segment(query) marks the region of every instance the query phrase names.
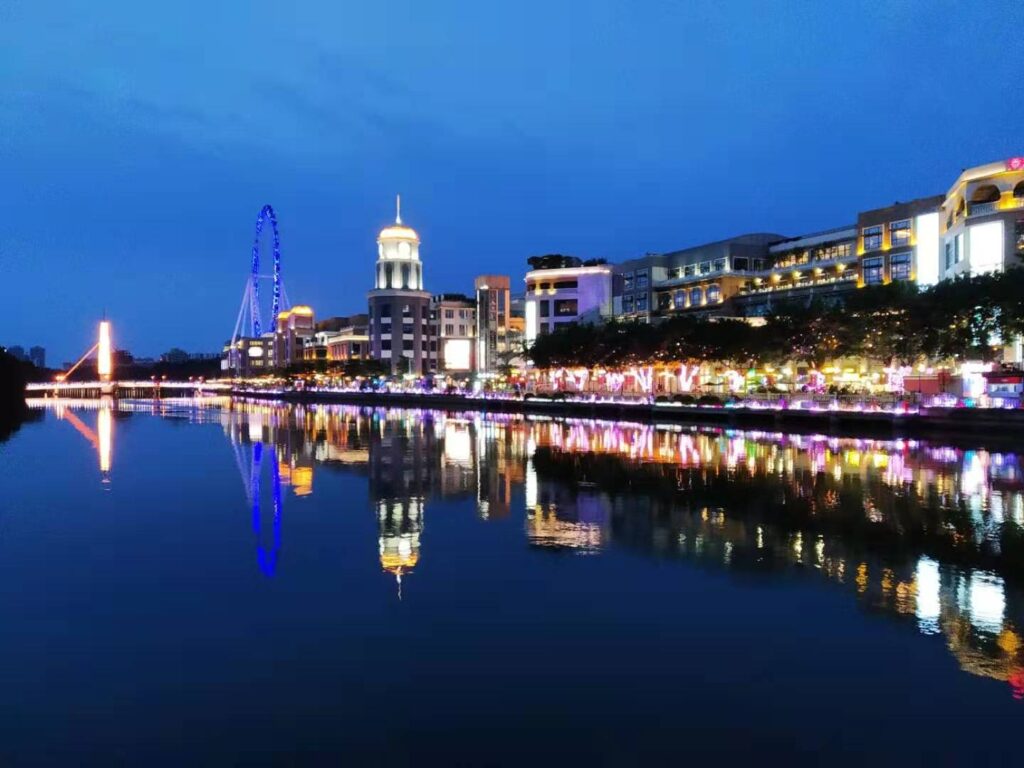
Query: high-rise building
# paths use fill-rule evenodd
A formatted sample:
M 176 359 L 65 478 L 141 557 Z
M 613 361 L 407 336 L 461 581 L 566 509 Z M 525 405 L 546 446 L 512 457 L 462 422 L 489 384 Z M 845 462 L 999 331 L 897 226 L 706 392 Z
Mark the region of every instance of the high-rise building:
M 16 345 L 6 348 L 9 355 L 20 361 L 25 361 L 28 359 L 22 346 Z
M 501 275 L 481 275 L 476 278 L 474 283 L 476 298 L 476 370 L 486 373 L 493 372 L 506 363 L 510 352 L 509 339 L 510 297 L 510 277 Z
M 423 290 L 423 274 L 419 254 L 420 239 L 416 231 L 402 223 L 399 198 L 394 224 L 384 227 L 378 235 L 378 258 L 376 264 L 374 288 L 368 292 L 370 352 L 373 358 L 388 363 L 393 374 L 408 374 L 422 375 L 430 372 L 430 294 Z
M 28 358 L 36 367 L 45 368 L 45 348 L 38 346 L 34 346 L 29 349 Z

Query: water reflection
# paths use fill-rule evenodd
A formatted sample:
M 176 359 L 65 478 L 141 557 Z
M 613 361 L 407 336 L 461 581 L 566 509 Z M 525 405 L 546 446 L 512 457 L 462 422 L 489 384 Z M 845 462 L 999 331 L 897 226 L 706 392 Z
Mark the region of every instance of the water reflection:
M 328 468 L 365 477 L 376 528 L 379 562 L 402 596 L 403 580 L 429 566 L 428 507 L 438 499 L 469 499 L 483 521 L 522 517 L 524 545 L 546 552 L 596 556 L 612 547 L 753 578 L 772 579 L 785 575 L 822 581 L 867 609 L 889 617 L 922 634 L 941 637 L 964 671 L 1008 682 L 1015 698 L 1024 698 L 1024 597 L 1019 587 L 1024 574 L 1024 485 L 1019 455 L 909 440 L 853 439 L 706 428 L 524 418 L 511 415 L 279 405 L 262 402 L 237 402 L 190 410 L 188 419 L 219 423 L 235 455 L 252 518 L 258 566 L 268 577 L 287 567 L 281 556 L 287 533 L 287 500 L 317 493 L 316 473 Z M 102 472 L 110 473 L 114 419 L 108 409 L 106 426 L 99 420 L 94 430 Z
M 923 634 L 941 634 L 966 671 L 1010 682 L 1015 696 L 1024 698 L 1024 656 L 1020 634 L 1024 601 L 1005 579 L 1020 577 L 1009 558 L 1017 556 L 1024 513 L 1020 459 L 1016 454 L 961 449 L 908 440 L 867 440 L 580 421 L 533 420 L 514 416 L 335 407 L 305 408 L 253 403 L 235 405 L 220 416 L 232 440 L 257 437 L 277 447 L 281 482 L 298 495 L 312 493 L 314 464 L 325 463 L 366 474 L 377 519 L 380 566 L 401 582 L 420 562 L 426 508 L 434 498 L 472 496 L 483 520 L 512 515 L 514 495 L 522 488 L 526 541 L 537 548 L 595 555 L 608 546 L 622 546 L 718 568 L 764 573 L 797 568 L 844 587 L 867 608 L 910 621 Z

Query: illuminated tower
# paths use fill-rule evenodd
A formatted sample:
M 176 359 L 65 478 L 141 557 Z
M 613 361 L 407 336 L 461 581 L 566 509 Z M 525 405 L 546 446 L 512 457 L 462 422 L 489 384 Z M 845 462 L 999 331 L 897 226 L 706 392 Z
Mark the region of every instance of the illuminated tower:
M 99 330 L 99 335 L 97 347 L 97 372 L 99 379 L 103 382 L 110 382 L 113 371 L 111 332 L 111 325 L 109 321 L 104 320 L 100 323 Z
M 368 293 L 370 325 L 369 332 L 372 357 L 388 364 L 392 373 L 422 375 L 428 372 L 431 353 L 429 348 L 430 294 L 423 290 L 423 273 L 419 255 L 420 240 L 416 231 L 402 223 L 400 212 L 400 197 L 397 197 L 395 223 L 384 227 L 378 235 L 378 258 L 376 263 L 374 288 Z

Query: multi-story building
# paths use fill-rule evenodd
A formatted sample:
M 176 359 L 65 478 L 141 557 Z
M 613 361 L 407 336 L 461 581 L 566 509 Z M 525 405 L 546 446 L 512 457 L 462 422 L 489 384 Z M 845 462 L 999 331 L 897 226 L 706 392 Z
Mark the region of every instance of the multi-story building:
M 38 346 L 34 346 L 29 349 L 28 358 L 36 367 L 45 368 L 45 348 Z
M 670 255 L 648 253 L 644 257 L 628 260 L 613 267 L 612 289 L 613 297 L 613 313 L 616 317 L 640 320 L 648 323 L 656 306 L 653 290 L 655 285 L 666 280 L 668 272 L 666 265 Z
M 770 262 L 768 246 L 785 238 L 781 235 L 770 233 L 752 233 L 647 258 L 650 262 L 654 277 L 652 292 L 654 305 L 653 312 L 660 316 L 682 313 L 702 315 L 718 315 L 731 312 L 732 308 L 728 302 L 748 281 L 767 268 Z M 623 292 L 622 316 L 631 316 L 625 285 Z M 638 271 L 634 267 L 634 280 Z
M 501 275 L 480 275 L 474 281 L 476 300 L 476 370 L 485 373 L 493 372 L 508 361 L 509 345 L 509 326 L 511 305 L 510 294 L 510 277 Z
M 369 315 L 369 337 L 371 358 L 390 364 L 391 373 L 422 375 L 430 372 L 430 294 L 423 290 L 423 270 L 419 255 L 420 239 L 416 231 L 402 223 L 399 206 L 394 224 L 384 227 L 379 234 L 374 288 L 368 293 Z
M 582 262 L 579 258 L 564 256 L 547 256 L 533 261 L 534 268 L 526 274 L 525 320 L 525 342 L 530 345 L 538 335 L 554 331 L 559 325 L 575 322 L 598 322 L 612 315 L 612 267 L 604 263 Z
M 963 274 L 980 274 L 997 271 L 1024 263 L 1024 156 L 964 170 L 940 202 L 939 218 L 941 245 L 941 253 L 938 271 L 941 278 L 946 279 Z
M 304 350 L 315 334 L 315 322 L 313 309 L 306 305 L 297 305 L 288 310 L 280 311 L 276 319 L 272 348 L 274 366 L 280 369 L 284 369 L 293 364 L 304 360 Z
M 431 315 L 432 319 L 430 345 L 431 356 L 429 362 L 431 370 L 440 373 L 468 373 L 474 369 L 477 310 L 474 300 L 464 294 L 446 293 L 433 296 L 431 303 Z
M 304 349 L 304 360 L 321 360 L 335 362 L 368 359 L 369 355 L 368 314 L 358 314 L 347 317 L 333 317 L 316 323 L 316 331 Z
M 858 238 L 857 247 L 860 274 L 858 285 L 880 285 L 895 281 L 913 281 L 923 285 L 933 284 L 938 281 L 939 237 L 939 208 L 944 198 L 940 195 L 917 199 L 909 202 L 898 202 L 889 206 L 859 213 L 857 221 Z
M 858 285 L 859 275 L 857 249 L 857 229 L 854 224 L 825 231 L 782 240 L 768 246 L 767 258 L 755 260 L 753 274 L 746 279 L 732 299 L 731 311 L 737 315 L 752 317 L 768 315 L 782 304 L 797 301 L 807 303 L 816 299 L 827 301 L 839 300 Z

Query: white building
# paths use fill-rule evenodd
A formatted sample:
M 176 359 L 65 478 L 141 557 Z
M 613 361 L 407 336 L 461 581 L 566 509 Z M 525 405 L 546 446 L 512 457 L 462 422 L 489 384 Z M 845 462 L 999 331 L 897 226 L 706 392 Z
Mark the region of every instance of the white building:
M 1001 271 L 1011 266 L 1024 265 L 1024 159 L 1020 157 L 966 169 L 946 194 L 940 213 L 941 241 L 940 275 L 946 279 L 965 274 L 975 275 Z
M 580 260 L 573 257 L 545 257 L 550 265 L 529 271 L 526 276 L 525 317 L 525 341 L 531 345 L 538 335 L 555 331 L 559 325 L 575 322 L 598 322 L 612 315 L 612 267 L 605 264 L 584 266 Z

